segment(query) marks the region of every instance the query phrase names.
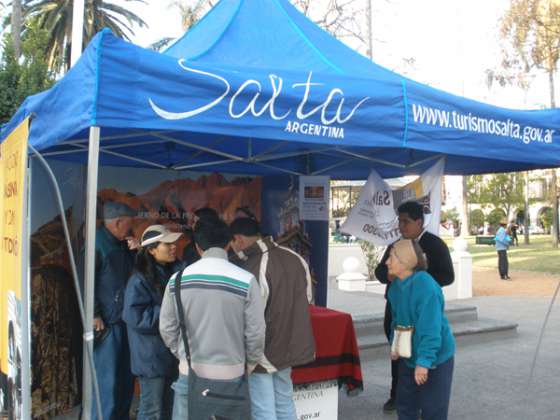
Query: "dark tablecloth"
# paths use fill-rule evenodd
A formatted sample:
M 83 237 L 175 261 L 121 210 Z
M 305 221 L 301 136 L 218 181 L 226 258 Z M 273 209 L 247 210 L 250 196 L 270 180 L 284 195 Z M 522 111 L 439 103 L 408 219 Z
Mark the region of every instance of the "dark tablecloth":
M 346 313 L 312 305 L 310 309 L 312 325 L 316 344 L 316 358 L 314 362 L 292 369 L 292 380 L 295 385 L 332 380 L 338 380 L 339 386 L 345 386 L 349 394 L 355 394 L 363 391 L 363 382 L 357 340 L 351 315 Z

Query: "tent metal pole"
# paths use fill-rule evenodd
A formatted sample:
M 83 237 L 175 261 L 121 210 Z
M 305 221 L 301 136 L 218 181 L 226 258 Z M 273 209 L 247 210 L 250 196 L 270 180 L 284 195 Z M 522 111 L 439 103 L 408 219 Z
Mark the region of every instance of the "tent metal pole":
M 217 161 L 200 163 L 173 167 L 170 169 L 177 170 L 186 170 L 196 168 L 206 167 L 216 165 L 220 165 L 234 162 L 238 164 L 238 160 L 226 159 L 225 160 L 221 160 Z
M 313 172 L 311 175 L 319 175 L 332 169 L 346 165 L 355 160 L 353 159 L 347 159 L 343 161 L 324 168 Z
M 391 166 L 403 169 L 404 168 L 406 168 L 406 165 L 398 164 L 384 160 L 370 157 L 366 155 L 364 155 L 346 150 L 341 148 L 336 148 L 335 151 L 357 158 L 376 163 L 380 163 L 385 165 L 387 166 Z
M 239 156 L 213 149 L 193 143 L 187 141 L 176 139 L 172 137 L 164 135 L 158 134 L 153 134 L 155 137 L 179 144 L 188 147 L 207 152 L 213 154 L 231 159 L 240 161 L 244 161 L 246 158 Z
M 118 140 L 130 138 L 137 138 L 141 136 L 147 136 L 152 135 L 158 133 L 169 133 L 169 131 L 148 131 L 144 132 L 140 130 L 131 133 L 112 135 L 114 136 L 104 136 L 103 139 L 104 143 L 108 141 L 114 140 Z M 81 144 L 86 144 L 89 142 L 89 138 L 79 138 L 81 139 L 69 140 L 60 143 L 60 145 Z
M 151 166 L 153 166 L 159 169 L 168 169 L 166 166 L 142 159 L 133 157 L 125 154 L 107 150 L 104 148 L 99 148 L 99 151 L 103 153 L 116 156 L 125 159 Z M 88 150 L 85 146 L 77 144 L 73 144 L 70 146 L 76 147 L 84 151 Z
M 255 157 L 248 160 L 251 162 L 263 162 L 273 160 L 287 159 L 287 158 L 300 156 L 305 155 L 316 154 L 326 152 L 333 150 L 333 147 L 321 149 L 315 150 L 307 150 L 301 151 L 289 152 L 273 155 L 264 155 L 266 156 L 261 155 L 260 157 Z
M 254 162 L 254 164 L 260 166 L 272 169 L 278 171 L 286 173 L 291 175 L 302 176 L 305 174 L 298 172 L 290 170 L 277 167 L 276 166 L 263 163 L 259 162 Z
M 22 332 L 21 330 L 22 341 L 22 419 L 25 420 L 31 419 L 32 410 L 31 397 L 31 379 L 32 375 L 31 364 L 31 267 L 30 254 L 31 232 L 31 181 L 32 177 L 31 166 L 31 160 L 28 158 L 26 175 L 24 181 L 25 189 L 23 209 L 26 215 L 22 235 L 23 240 L 22 253 L 22 284 L 21 291 L 22 313 Z
M 93 329 L 94 295 L 95 257 L 96 223 L 97 194 L 98 180 L 100 132 L 100 127 L 90 127 L 88 158 L 88 168 L 86 196 L 86 229 L 85 264 L 84 299 L 85 317 L 84 336 L 86 337 L 85 344 L 93 354 Z M 92 405 L 92 371 L 88 362 L 87 348 L 84 348 L 83 363 L 82 406 L 82 419 L 87 420 L 91 419 Z
M 87 148 L 82 148 L 84 149 L 68 150 L 60 151 L 56 152 L 52 152 L 42 153 L 43 157 L 48 157 L 52 156 L 65 155 L 70 154 L 83 153 L 87 152 Z
M 437 154 L 439 155 L 429 157 L 425 159 L 415 162 L 411 164 L 407 165 L 407 168 L 412 168 L 422 164 L 430 161 L 439 159 L 445 156 L 444 154 Z

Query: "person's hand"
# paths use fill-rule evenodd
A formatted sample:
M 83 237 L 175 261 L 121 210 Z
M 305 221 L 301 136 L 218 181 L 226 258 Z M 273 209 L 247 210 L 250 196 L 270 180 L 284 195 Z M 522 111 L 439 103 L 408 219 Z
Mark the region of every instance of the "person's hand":
M 93 321 L 93 325 L 94 331 L 101 331 L 105 329 L 105 326 L 103 321 L 101 317 L 95 317 Z
M 393 350 L 390 354 L 391 360 L 393 360 L 394 361 L 399 359 L 399 354 L 397 352 L 393 352 Z
M 422 385 L 426 383 L 428 379 L 428 369 L 424 367 L 420 366 L 417 365 L 415 369 L 415 381 L 418 385 Z
M 139 248 L 140 246 L 140 241 L 137 239 L 131 236 L 127 236 L 129 237 L 126 237 L 128 248 L 131 250 L 135 250 Z

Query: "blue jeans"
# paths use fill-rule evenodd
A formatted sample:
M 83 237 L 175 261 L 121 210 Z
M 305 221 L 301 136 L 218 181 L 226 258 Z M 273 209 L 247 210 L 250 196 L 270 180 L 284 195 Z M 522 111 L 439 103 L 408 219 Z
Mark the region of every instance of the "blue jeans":
M 251 399 L 252 420 L 296 420 L 296 415 L 295 406 L 293 400 L 293 384 L 291 378 L 291 367 L 271 374 L 261 373 L 254 373 L 249 376 L 249 387 Z
M 173 409 L 172 420 L 188 420 L 188 376 L 180 374 L 177 380 L 173 383 L 172 388 L 174 392 Z
M 103 341 L 94 346 L 94 359 L 99 387 L 102 412 L 104 420 L 128 420 L 134 385 L 134 378 L 130 369 L 130 356 L 125 324 L 121 321 L 115 324 L 106 325 L 109 331 Z M 92 401 L 92 420 L 97 420 L 97 409 L 94 395 Z
M 139 408 L 137 420 L 170 420 L 173 403 L 173 391 L 171 387 L 172 378 L 162 377 L 149 378 L 139 377 L 140 391 Z

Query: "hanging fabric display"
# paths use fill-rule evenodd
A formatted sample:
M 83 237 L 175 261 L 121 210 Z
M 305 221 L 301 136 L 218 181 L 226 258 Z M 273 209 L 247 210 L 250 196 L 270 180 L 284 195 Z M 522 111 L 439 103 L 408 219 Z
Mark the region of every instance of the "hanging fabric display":
M 345 223 L 341 226 L 341 231 L 380 246 L 388 245 L 400 238 L 397 209 L 399 205 L 407 201 L 416 201 L 422 204 L 424 209 L 424 229 L 438 235 L 439 228 L 441 204 L 441 183 L 445 162 L 442 158 L 416 180 L 404 186 L 394 190 L 375 171 L 371 171 L 367 181 L 363 188 L 357 203 L 352 209 Z

